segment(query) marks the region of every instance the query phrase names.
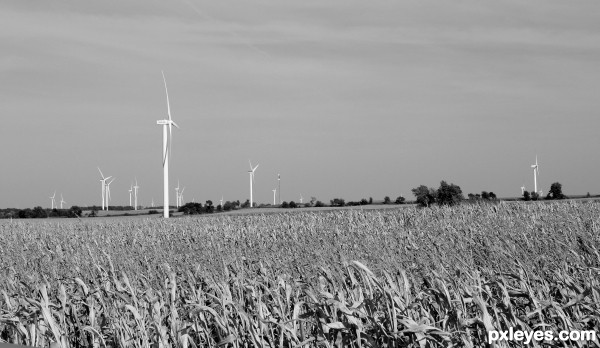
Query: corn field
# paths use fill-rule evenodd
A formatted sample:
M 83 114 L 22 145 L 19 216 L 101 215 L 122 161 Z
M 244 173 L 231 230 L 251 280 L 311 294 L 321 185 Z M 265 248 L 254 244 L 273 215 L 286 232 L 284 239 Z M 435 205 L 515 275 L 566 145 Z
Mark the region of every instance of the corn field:
M 7 221 L 0 221 L 0 342 L 45 347 L 485 347 L 490 330 L 600 330 L 600 203 L 563 202 L 547 204 L 526 204 L 470 205 L 424 209 L 356 210 L 227 216 L 221 215 L 171 219 Z M 598 342 L 531 341 L 533 347 L 600 347 Z M 499 342 L 498 346 L 521 346 L 520 342 Z

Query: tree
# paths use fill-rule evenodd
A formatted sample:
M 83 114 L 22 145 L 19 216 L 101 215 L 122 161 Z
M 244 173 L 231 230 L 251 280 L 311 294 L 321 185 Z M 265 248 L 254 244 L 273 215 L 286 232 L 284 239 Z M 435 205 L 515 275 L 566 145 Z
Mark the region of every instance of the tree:
M 496 194 L 493 192 L 489 192 L 489 199 L 492 200 L 496 200 L 497 198 Z
M 421 206 L 428 207 L 436 201 L 436 192 L 433 188 L 429 188 L 424 185 L 419 186 L 419 187 L 412 189 L 413 194 L 416 198 L 416 202 Z
M 391 202 L 391 200 L 389 196 L 385 196 L 384 199 L 383 204 L 390 204 Z
M 567 198 L 562 192 L 562 185 L 558 182 L 556 182 L 551 185 L 551 186 L 548 196 L 551 196 L 551 199 L 563 199 Z
M 400 196 L 396 198 L 395 203 L 398 204 L 405 204 L 406 199 L 402 196 Z
M 48 216 L 47 212 L 40 206 L 38 206 L 33 208 L 32 217 L 35 218 L 47 218 Z
M 487 191 L 482 191 L 481 196 L 481 198 L 486 200 L 490 199 L 489 194 Z
M 537 201 L 539 198 L 539 193 L 535 192 L 531 192 L 530 194 L 531 196 L 531 200 L 533 201 Z
M 461 188 L 457 185 L 453 184 L 449 184 L 444 181 L 441 181 L 440 186 L 437 191 L 437 200 L 438 204 L 443 205 L 455 205 L 460 203 L 464 199 Z
M 340 198 L 333 198 L 335 199 L 331 200 L 330 201 L 331 206 L 338 206 L 342 207 L 345 206 L 345 200 Z
M 325 206 L 324 203 L 319 200 L 316 201 L 314 206 L 317 207 L 323 207 Z
M 529 201 L 531 200 L 531 196 L 529 191 L 524 191 L 523 194 L 523 200 L 525 201 Z
M 289 208 L 289 206 L 288 202 L 284 201 L 283 201 L 281 205 L 281 208 Z
M 289 204 L 289 208 L 297 208 L 297 204 L 293 201 L 290 201 Z
M 370 197 L 368 203 L 369 204 L 373 204 L 373 199 L 374 198 Z
M 78 206 L 72 206 L 70 209 L 71 212 L 76 215 L 76 216 L 81 217 L 82 213 L 82 209 Z
M 205 205 L 204 210 L 208 213 L 212 213 L 214 212 L 214 208 L 213 203 L 211 200 L 207 200 L 205 203 Z

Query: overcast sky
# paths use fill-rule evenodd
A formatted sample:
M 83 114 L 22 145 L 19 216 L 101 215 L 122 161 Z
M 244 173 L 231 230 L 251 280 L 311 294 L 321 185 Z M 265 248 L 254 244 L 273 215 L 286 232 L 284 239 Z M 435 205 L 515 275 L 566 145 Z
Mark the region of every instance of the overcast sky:
M 170 175 L 173 188 L 179 179 L 187 201 L 246 200 L 249 196 L 248 158 L 260 165 L 256 172 L 255 201 L 269 203 L 281 172 L 282 200 L 343 198 L 347 200 L 404 196 L 411 198 L 410 189 L 422 184 L 437 187 L 442 179 L 460 185 L 465 194 L 491 190 L 499 196 L 520 196 L 520 186 L 533 190 L 532 162 L 539 156 L 541 189 L 547 192 L 551 182 L 560 181 L 566 194 L 600 193 L 599 130 L 600 122 L 600 1 L 529 1 L 357 1 L 353 0 L 251 1 L 159 0 L 52 1 L 4 0 L 0 4 L 0 142 L 3 148 L 0 187 L 0 207 L 50 207 L 49 195 L 62 193 L 68 206 L 101 204 L 99 165 L 105 175 L 114 176 L 111 205 L 128 205 L 130 185 L 136 176 L 140 185 L 139 203 L 162 202 L 162 129 L 155 122 L 166 117 L 166 104 L 161 69 L 166 73 L 173 119 L 182 128 L 174 130 Z

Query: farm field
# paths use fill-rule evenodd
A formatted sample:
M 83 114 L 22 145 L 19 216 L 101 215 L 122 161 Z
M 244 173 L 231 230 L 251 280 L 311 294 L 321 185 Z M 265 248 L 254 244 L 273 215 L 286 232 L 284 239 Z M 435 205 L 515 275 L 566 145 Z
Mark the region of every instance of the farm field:
M 0 229 L 0 342 L 46 347 L 52 343 L 52 347 L 381 347 L 485 347 L 489 330 L 600 330 L 600 203 L 571 201 L 545 204 L 504 203 L 418 209 L 414 206 L 392 209 L 274 212 L 267 214 L 213 215 L 162 220 L 157 218 L 26 221 L 1 221 Z M 595 342 L 546 342 L 547 346 L 599 346 Z

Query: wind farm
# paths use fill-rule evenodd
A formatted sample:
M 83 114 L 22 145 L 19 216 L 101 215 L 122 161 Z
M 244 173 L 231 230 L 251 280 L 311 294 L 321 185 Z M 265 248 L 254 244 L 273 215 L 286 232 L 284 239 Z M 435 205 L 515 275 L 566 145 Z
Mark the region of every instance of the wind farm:
M 574 5 L 558 1 L 484 2 L 474 0 L 365 3 L 349 0 L 282 2 L 254 1 L 208 2 L 200 0 L 103 2 L 37 2 L 10 0 L 0 2 L 3 48 L 0 89 L 3 151 L 0 191 L 0 344 L 58 348 L 83 347 L 296 347 L 580 347 L 597 346 L 600 317 L 600 201 L 598 148 L 600 71 L 600 2 L 584 1 Z

